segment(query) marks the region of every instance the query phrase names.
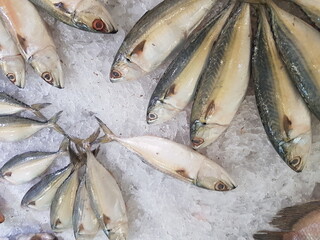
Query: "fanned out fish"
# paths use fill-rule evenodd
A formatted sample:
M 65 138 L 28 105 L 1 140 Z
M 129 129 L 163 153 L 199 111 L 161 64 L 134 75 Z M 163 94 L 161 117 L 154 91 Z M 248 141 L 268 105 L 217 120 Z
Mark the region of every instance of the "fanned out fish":
M 225 11 L 222 12 L 217 18 L 213 18 L 205 29 L 201 31 L 199 35 L 183 50 L 179 54 L 175 60 L 170 65 L 160 80 L 151 97 L 147 112 L 147 121 L 149 124 L 156 123 L 161 123 L 170 119 L 185 108 L 190 103 L 193 98 L 196 87 L 204 67 L 205 67 L 209 54 L 214 43 L 218 37 L 234 6 L 234 2 L 232 2 Z
M 21 202 L 21 206 L 23 206 L 39 210 L 44 210 L 48 209 L 51 205 L 53 199 L 58 189 L 65 180 L 69 177 L 75 167 L 71 163 L 68 166 L 53 173 L 45 176 L 42 180 L 28 190 L 28 191 L 23 198 Z
M 290 75 L 292 79 L 309 108 L 315 115 L 320 120 L 320 52 L 319 44 L 320 40 L 320 33 L 310 25 L 280 8 L 271 1 L 267 0 L 268 6 L 271 12 L 272 26 L 273 32 L 275 36 L 277 47 L 281 54 Z
M 216 0 L 165 0 L 148 12 L 138 21 L 125 38 L 116 56 L 111 70 L 110 77 L 111 82 L 116 82 L 126 80 L 133 80 L 137 79 L 143 75 L 152 71 L 162 64 L 168 56 L 184 43 L 193 31 L 214 5 Z
M 0 170 L 0 176 L 2 177 L 11 183 L 16 184 L 22 184 L 30 181 L 34 179 L 44 173 L 50 166 L 56 158 L 62 155 L 67 153 L 69 141 L 68 139 L 64 139 L 61 144 L 60 149 L 56 152 L 42 152 L 34 151 L 21 154 L 16 156 L 12 158 L 7 162 L 6 162 Z
M 320 27 L 320 1 L 316 0 L 290 0 L 302 8 L 305 13 L 307 13 L 307 14 L 318 27 Z
M 320 201 L 315 201 L 307 203 L 285 208 L 278 212 L 276 217 L 272 221 L 270 224 L 282 230 L 281 232 L 263 231 L 259 232 L 252 237 L 257 240 L 318 240 L 320 237 Z
M 253 73 L 255 85 L 255 92 L 257 104 L 262 122 L 269 139 L 276 150 L 286 163 L 294 170 L 298 172 L 302 171 L 310 154 L 312 134 L 311 133 L 311 120 L 309 111 L 290 79 L 285 66 L 277 50 L 264 8 L 260 6 L 259 25 L 256 40 L 255 51 L 253 61 Z
M 90 198 L 88 192 L 86 188 L 85 177 L 83 177 L 77 191 L 77 193 L 73 210 L 73 225 L 74 235 L 77 240 L 90 240 L 94 238 L 99 230 L 100 227 L 99 222 L 95 214 L 91 205 Z
M 116 33 L 117 29 L 112 19 L 110 14 L 105 6 L 98 0 L 29 0 L 34 4 L 44 9 L 51 15 L 57 19 L 73 27 L 83 30 L 92 32 L 107 33 Z
M 126 240 L 128 233 L 128 221 L 126 211 L 125 203 L 120 189 L 117 183 L 113 177 L 108 170 L 106 170 L 102 164 L 100 164 L 93 154 L 89 151 L 87 151 L 87 165 L 85 179 L 86 185 L 91 201 L 91 205 L 101 226 L 103 230 L 110 240 Z
M 21 235 L 16 238 L 16 240 L 58 240 L 58 239 L 55 235 L 47 233 L 39 233 L 35 234 L 31 234 L 25 235 Z
M 56 51 L 55 45 L 42 19 L 32 3 L 24 0 L 22 5 L 20 1 L 0 0 L 0 15 L 7 29 L 16 43 L 20 52 L 27 62 L 29 62 L 39 75 L 48 83 L 59 88 L 63 88 L 64 84 L 61 65 L 59 57 Z
M 209 56 L 208 62 L 202 74 L 192 108 L 190 130 L 190 135 L 193 147 L 196 149 L 207 146 L 215 140 L 226 130 L 236 113 L 245 95 L 249 80 L 250 72 L 251 31 L 250 14 L 250 5 L 246 3 L 241 3 L 225 26 Z
M 0 66 L 2 70 L 8 79 L 14 84 L 19 87 L 24 88 L 25 86 L 25 65 L 24 60 L 10 35 L 6 30 L 4 26 L 0 20 Z
M 31 119 L 21 117 L 13 116 L 0 116 L 0 141 L 7 142 L 17 141 L 25 139 L 31 136 L 44 128 L 54 128 L 58 132 L 65 135 L 64 131 L 61 127 L 57 125 L 57 120 L 58 121 L 62 111 L 54 115 L 50 120 L 43 122 Z
M 191 183 L 199 187 L 211 190 L 222 191 L 226 191 L 234 189 L 236 186 L 234 182 L 226 171 L 220 166 L 203 155 L 184 145 L 162 138 L 151 136 L 146 136 L 127 138 L 120 138 L 115 136 L 100 119 L 97 118 L 100 126 L 105 133 L 105 136 L 97 140 L 97 142 L 107 143 L 106 142 L 116 141 L 140 156 L 149 164 L 158 170 L 169 175 L 186 182 Z

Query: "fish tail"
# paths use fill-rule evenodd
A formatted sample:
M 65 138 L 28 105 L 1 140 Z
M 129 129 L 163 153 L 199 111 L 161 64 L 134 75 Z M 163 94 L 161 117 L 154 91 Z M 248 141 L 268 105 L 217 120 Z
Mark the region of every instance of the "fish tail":
M 48 120 L 48 122 L 56 131 L 69 138 L 69 137 L 65 132 L 57 123 L 57 122 L 59 119 L 63 111 L 61 111 L 59 112 L 52 117 L 52 118 Z
M 253 235 L 253 238 L 257 240 L 282 240 L 284 239 L 284 235 L 288 233 L 289 232 L 279 232 L 265 231 L 262 231 L 258 232 L 259 233 Z
M 82 152 L 83 149 L 90 149 L 90 146 L 95 143 L 95 142 L 99 136 L 100 132 L 100 128 L 98 128 L 95 132 L 90 135 L 87 139 L 82 139 L 74 137 L 71 137 L 71 141 L 75 143 L 76 146 L 78 151 L 81 152 Z
M 46 120 L 46 117 L 39 111 L 42 109 L 52 104 L 50 103 L 42 103 L 40 104 L 34 104 L 30 106 L 32 112 L 38 117 L 42 119 Z
M 69 138 L 65 137 L 61 143 L 60 147 L 59 148 L 58 152 L 62 153 L 67 152 L 69 148 L 69 144 L 70 142 Z
M 114 141 L 116 136 L 115 135 L 107 126 L 102 120 L 97 117 L 95 117 L 99 124 L 99 125 L 105 134 L 104 136 L 96 140 L 95 142 L 103 143 L 107 143 L 113 141 Z

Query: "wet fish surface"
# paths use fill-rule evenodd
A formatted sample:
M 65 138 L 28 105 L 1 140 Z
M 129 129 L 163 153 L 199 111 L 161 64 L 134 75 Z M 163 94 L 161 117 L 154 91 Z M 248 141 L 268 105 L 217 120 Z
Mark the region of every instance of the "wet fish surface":
M 320 1 L 316 0 L 290 0 L 302 8 L 304 12 L 308 13 L 307 14 L 318 27 L 320 27 Z

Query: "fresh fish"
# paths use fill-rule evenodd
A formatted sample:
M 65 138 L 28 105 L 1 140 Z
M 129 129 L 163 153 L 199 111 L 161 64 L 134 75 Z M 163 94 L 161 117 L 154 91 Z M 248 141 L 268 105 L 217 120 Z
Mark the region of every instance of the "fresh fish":
M 117 82 L 125 80 L 134 80 L 147 73 L 152 71 L 162 64 L 167 57 L 185 42 L 192 32 L 215 4 L 216 0 L 165 0 L 148 12 L 138 21 L 126 37 L 116 56 L 111 70 L 110 77 L 111 82 Z
M 64 86 L 61 64 L 58 54 L 57 54 L 55 45 L 41 17 L 33 5 L 28 1 L 24 1 L 22 5 L 20 1 L 0 0 L 0 15 L 7 29 L 16 43 L 20 52 L 27 62 L 29 62 L 39 75 L 48 83 L 59 88 L 63 88 Z
M 226 171 L 220 166 L 208 158 L 184 145 L 162 138 L 151 136 L 145 136 L 129 138 L 120 138 L 115 136 L 100 119 L 97 118 L 101 128 L 102 128 L 106 135 L 103 137 L 97 140 L 97 142 L 105 142 L 116 141 L 140 156 L 149 164 L 160 171 L 170 175 L 176 178 L 206 189 L 220 191 L 226 191 L 234 189 L 236 187 L 234 182 Z
M 281 232 L 264 231 L 256 233 L 253 237 L 257 240 L 318 240 L 320 235 L 320 201 L 316 201 L 289 207 L 285 208 L 280 211 L 270 224 L 282 230 Z
M 0 211 L 0 224 L 4 222 L 5 221 L 5 217 Z
M 74 166 L 70 163 L 68 166 L 53 173 L 45 176 L 42 180 L 28 190 L 28 191 L 23 198 L 21 202 L 21 206 L 23 206 L 39 210 L 45 210 L 49 208 L 55 195 L 57 190 L 65 180 L 69 177 L 73 170 Z
M 25 65 L 24 60 L 14 42 L 10 35 L 6 30 L 4 26 L 0 20 L 0 67 L 8 79 L 14 84 L 19 87 L 24 88 L 25 86 Z
M 58 240 L 58 239 L 55 235 L 47 233 L 37 233 L 37 234 L 21 235 L 16 238 L 16 240 Z
M 86 188 L 85 177 L 81 181 L 77 193 L 73 210 L 73 225 L 74 235 L 77 240 L 90 240 L 94 238 L 99 230 L 100 226 L 97 217 L 96 217 L 91 204 L 88 192 Z
M 105 6 L 98 0 L 33 0 L 29 0 L 34 4 L 44 9 L 51 15 L 57 19 L 73 27 L 83 30 L 92 32 L 107 33 L 116 33 L 117 29 L 112 19 L 110 14 Z
M 318 0 L 290 0 L 295 3 L 303 9 L 303 11 L 307 13 L 307 14 L 318 27 L 320 27 L 320 1 Z
M 128 232 L 128 221 L 126 213 L 126 209 L 125 205 L 120 188 L 113 177 L 108 170 L 105 169 L 104 166 L 99 163 L 93 154 L 89 151 L 87 151 L 87 165 L 85 179 L 86 183 L 86 187 L 88 191 L 92 206 L 98 220 L 103 230 L 110 240 L 126 240 Z
M 281 54 L 285 64 L 292 79 L 309 108 L 315 115 L 320 120 L 320 57 L 320 49 L 317 43 L 320 42 L 320 33 L 315 29 L 303 21 L 278 7 L 278 6 L 271 1 L 268 0 L 268 6 L 271 12 L 272 26 L 273 33 L 274 33 L 278 49 Z
M 22 184 L 30 181 L 34 179 L 44 173 L 50 166 L 56 158 L 62 155 L 67 153 L 69 140 L 65 138 L 57 152 L 40 152 L 36 151 L 24 153 L 16 156 L 12 158 L 7 162 L 4 165 L 0 170 L 0 176 L 2 177 L 11 183 L 16 184 Z
M 156 123 L 162 123 L 170 119 L 185 108 L 190 103 L 193 98 L 198 81 L 205 66 L 208 58 L 208 56 L 214 43 L 217 39 L 231 12 L 234 6 L 234 2 L 229 5 L 227 9 L 220 14 L 217 18 L 213 18 L 203 31 L 183 50 L 180 53 L 174 61 L 170 65 L 160 80 L 151 97 L 147 112 L 147 121 L 149 124 Z
M 66 180 L 62 184 L 58 189 L 53 199 L 51 206 L 50 213 L 50 217 L 51 229 L 55 231 L 55 232 L 59 232 L 72 227 L 72 218 L 73 208 L 76 196 L 77 189 L 79 185 L 79 180 L 78 176 L 79 168 L 76 168 Z
M 250 70 L 249 66 L 250 62 L 251 40 L 250 5 L 246 3 L 241 3 L 224 28 L 220 36 L 210 54 L 209 59 L 204 71 L 201 76 L 198 88 L 192 108 L 190 130 L 190 135 L 193 147 L 196 149 L 207 146 L 215 140 L 226 130 L 236 113 L 245 95 L 248 84 L 250 74 Z
M 25 139 L 31 136 L 42 129 L 48 127 L 53 128 L 60 133 L 65 135 L 63 129 L 57 125 L 57 121 L 58 121 L 62 111 L 55 115 L 49 120 L 45 122 L 41 122 L 36 120 L 25 118 L 14 116 L 0 116 L 0 141 L 7 142 L 17 141 Z

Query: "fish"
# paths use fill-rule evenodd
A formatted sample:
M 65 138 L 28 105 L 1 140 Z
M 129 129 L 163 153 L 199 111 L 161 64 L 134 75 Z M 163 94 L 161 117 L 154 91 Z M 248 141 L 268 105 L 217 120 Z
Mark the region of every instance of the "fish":
M 147 111 L 147 124 L 157 124 L 162 123 L 172 118 L 181 111 L 192 101 L 198 81 L 205 66 L 210 52 L 213 45 L 217 39 L 233 8 L 235 3 L 233 1 L 218 17 L 214 17 L 195 39 L 183 49 L 169 66 L 157 85 L 151 97 Z
M 85 177 L 85 181 L 86 187 L 88 191 L 91 204 L 97 218 L 103 230 L 110 240 L 126 240 L 128 233 L 128 220 L 126 212 L 126 208 L 124 200 L 120 189 L 117 183 L 111 174 L 95 157 L 92 152 L 88 150 L 87 153 L 87 164 Z
M 99 222 L 95 214 L 91 205 L 89 194 L 87 190 L 85 181 L 86 177 L 83 177 L 78 188 L 76 197 L 73 210 L 73 216 L 72 218 L 74 235 L 76 240 L 88 240 L 93 239 L 96 235 L 100 228 Z
M 98 33 L 117 33 L 117 28 L 108 10 L 104 5 L 104 4 L 97 0 L 30 0 L 34 5 L 38 6 L 47 11 L 50 15 L 59 20 L 73 27 L 86 31 Z
M 50 212 L 50 219 L 51 229 L 56 232 L 60 232 L 67 229 L 72 227 L 72 217 L 74 204 L 75 202 L 76 194 L 79 184 L 79 180 L 78 176 L 79 172 L 79 168 L 76 168 L 70 175 L 61 185 L 58 189 L 52 201 Z
M 248 85 L 250 73 L 251 32 L 250 13 L 250 5 L 246 3 L 240 3 L 234 12 L 222 31 L 215 45 L 211 50 L 207 64 L 201 76 L 192 108 L 190 126 L 190 137 L 193 149 L 199 149 L 209 145 L 217 139 L 229 126 L 245 96 Z
M 20 52 L 24 58 L 35 70 L 41 77 L 46 82 L 56 87 L 60 88 L 64 88 L 64 83 L 62 69 L 60 59 L 57 53 L 55 45 L 44 22 L 37 11 L 33 4 L 25 0 L 23 5 L 18 1 L 14 1 L 0 0 L 0 16 L 6 28 L 15 42 Z M 27 16 L 28 21 L 25 20 Z
M 66 137 L 62 142 L 60 147 L 57 152 L 44 152 L 34 151 L 28 152 L 21 154 L 15 156 L 5 163 L 0 170 L 0 176 L 9 182 L 13 184 L 21 184 L 26 183 L 34 179 L 44 173 L 52 164 L 55 159 L 67 153 L 68 153 L 68 147 L 69 141 Z
M 116 55 L 110 71 L 110 82 L 118 82 L 128 80 L 134 80 L 154 70 L 159 66 L 174 52 L 184 44 L 195 29 L 215 4 L 217 0 L 165 0 L 151 10 L 144 14 L 127 35 L 124 40 Z
M 279 211 L 276 216 L 271 222 L 270 224 L 275 227 L 279 228 L 281 231 L 276 232 L 274 231 L 261 231 L 254 235 L 254 239 L 259 240 L 318 240 L 320 235 L 320 201 L 313 201 L 306 203 L 297 205 L 285 208 Z
M 290 0 L 293 2 L 297 5 L 303 9 L 303 10 L 311 19 L 319 28 L 320 26 L 320 2 L 316 0 Z
M 58 238 L 54 235 L 50 233 L 39 233 L 35 234 L 31 234 L 25 235 L 21 235 L 16 238 L 16 240 L 58 240 Z
M 97 121 L 106 135 L 96 140 L 96 143 L 105 143 L 113 141 L 116 141 L 141 157 L 150 165 L 156 169 L 175 178 L 194 185 L 198 187 L 210 190 L 223 191 L 228 191 L 236 188 L 236 185 L 227 172 L 219 165 L 205 156 L 182 144 L 166 139 L 153 136 L 145 136 L 126 138 L 120 138 L 114 135 L 111 131 L 100 119 L 96 117 Z
M 45 128 L 52 128 L 61 134 L 66 135 L 64 131 L 57 123 L 61 115 L 62 111 L 60 111 L 47 121 L 43 122 L 27 118 L 9 115 L 10 116 L 0 116 L 0 141 L 5 142 L 11 142 L 23 140 L 31 136 L 41 130 Z
M 283 10 L 271 1 L 267 1 L 267 6 L 270 12 L 272 26 L 272 30 L 274 34 L 278 49 L 284 62 L 289 74 L 300 94 L 302 96 L 311 112 L 320 120 L 320 107 L 319 103 L 320 99 L 320 49 L 317 43 L 320 42 L 320 33 L 310 25 L 293 15 Z
M 70 175 L 73 171 L 75 165 L 69 164 L 69 165 L 53 173 L 47 175 L 39 182 L 29 189 L 22 199 L 21 204 L 22 207 L 27 207 L 38 210 L 47 210 L 51 205 L 53 199 L 58 189 L 61 185 Z
M 0 67 L 2 70 L 4 74 L 12 83 L 21 88 L 25 88 L 25 63 L 23 58 L 13 40 L 10 35 L 6 30 L 4 26 L 0 20 Z

